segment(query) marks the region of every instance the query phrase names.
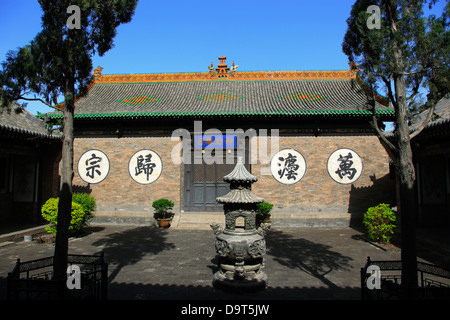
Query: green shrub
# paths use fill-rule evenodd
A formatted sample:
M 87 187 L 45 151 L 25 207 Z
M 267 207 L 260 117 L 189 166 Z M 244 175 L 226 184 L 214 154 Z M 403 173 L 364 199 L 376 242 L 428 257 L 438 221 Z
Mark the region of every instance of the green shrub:
M 397 220 L 396 216 L 388 204 L 380 204 L 374 207 L 370 207 L 364 215 L 363 219 L 363 223 L 368 233 L 369 238 L 376 241 L 384 243 L 389 243 L 391 238 L 394 233 L 394 230 L 396 226 Z
M 51 225 L 44 228 L 50 233 L 56 234 L 57 228 L 57 219 L 59 198 L 50 198 L 41 208 L 42 217 L 51 223 Z M 78 203 L 72 202 L 71 219 L 69 226 L 69 234 L 74 234 L 81 229 L 85 222 L 85 212 L 82 206 Z
M 270 219 L 271 214 L 270 213 L 273 207 L 273 204 L 267 202 L 257 203 L 257 207 L 256 214 L 257 212 L 256 218 L 258 223 L 264 222 L 268 222 Z
M 93 217 L 92 213 L 95 211 L 96 207 L 96 202 L 94 197 L 86 193 L 74 193 L 72 199 L 72 201 L 82 206 L 85 213 L 84 218 L 84 224 L 88 224 L 89 220 L 91 220 Z
M 81 205 L 83 208 L 85 212 L 91 212 L 95 211 L 96 207 L 96 202 L 94 197 L 86 193 L 73 193 L 72 201 Z
M 173 215 L 173 213 L 169 211 L 173 208 L 174 204 L 173 202 L 167 199 L 162 198 L 162 199 L 155 200 L 152 204 L 152 206 L 155 210 L 154 216 L 156 219 L 160 219 L 171 218 Z

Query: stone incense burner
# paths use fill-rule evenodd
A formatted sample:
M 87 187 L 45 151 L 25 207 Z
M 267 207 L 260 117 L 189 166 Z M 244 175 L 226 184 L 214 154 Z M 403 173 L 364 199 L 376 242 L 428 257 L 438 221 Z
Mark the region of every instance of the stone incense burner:
M 214 274 L 213 283 L 216 288 L 240 291 L 252 291 L 264 289 L 267 285 L 267 276 L 262 270 L 264 266 L 263 257 L 266 252 L 265 232 L 271 225 L 264 225 L 256 229 L 256 205 L 264 201 L 264 199 L 256 196 L 251 192 L 251 185 L 259 179 L 257 177 L 249 173 L 245 167 L 241 157 L 239 157 L 236 165 L 232 172 L 222 179 L 230 184 L 230 192 L 224 196 L 216 198 L 217 201 L 224 204 L 225 218 L 225 227 L 224 229 L 216 223 L 210 224 L 216 235 L 215 247 L 219 258 L 219 270 Z M 239 225 L 236 223 L 238 219 L 243 220 L 243 224 Z

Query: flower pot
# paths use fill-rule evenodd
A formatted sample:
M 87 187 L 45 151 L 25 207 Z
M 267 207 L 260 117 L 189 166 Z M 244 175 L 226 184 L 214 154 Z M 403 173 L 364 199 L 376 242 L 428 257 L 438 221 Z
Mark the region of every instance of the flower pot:
M 168 218 L 164 219 L 157 219 L 159 227 L 163 228 L 167 228 L 171 226 L 170 225 L 171 218 Z

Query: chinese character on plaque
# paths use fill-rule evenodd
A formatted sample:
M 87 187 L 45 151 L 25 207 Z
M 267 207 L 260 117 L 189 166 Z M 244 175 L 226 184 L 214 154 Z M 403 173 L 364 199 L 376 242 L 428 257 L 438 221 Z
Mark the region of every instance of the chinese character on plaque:
M 328 172 L 331 178 L 337 182 L 343 184 L 349 184 L 355 182 L 360 176 L 362 172 L 363 167 L 362 160 L 356 152 L 350 149 L 338 149 L 332 153 L 328 159 L 327 166 Z
M 271 174 L 277 181 L 281 183 L 290 185 L 296 183 L 302 179 L 306 171 L 306 162 L 303 156 L 297 151 L 293 149 L 282 149 L 273 156 L 271 162 Z
M 138 183 L 143 184 L 148 184 L 152 183 L 158 179 L 161 174 L 163 167 L 161 159 L 158 154 L 151 150 L 140 150 L 133 155 L 130 160 L 128 167 L 130 176 Z
M 99 183 L 104 180 L 107 176 L 109 172 L 110 166 L 109 160 L 105 153 L 99 150 L 90 150 L 83 153 L 78 162 L 78 174 L 82 180 L 86 182 L 91 184 L 95 184 Z

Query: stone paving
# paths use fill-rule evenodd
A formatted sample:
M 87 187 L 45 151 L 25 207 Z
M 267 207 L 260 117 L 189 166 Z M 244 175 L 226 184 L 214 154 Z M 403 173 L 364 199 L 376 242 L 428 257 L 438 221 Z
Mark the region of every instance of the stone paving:
M 212 278 L 217 269 L 217 263 L 214 245 L 215 237 L 213 230 L 163 229 L 147 226 L 119 225 L 93 225 L 87 229 L 87 234 L 69 239 L 69 253 L 89 255 L 104 252 L 109 270 L 109 299 L 146 299 L 217 300 L 215 299 L 246 300 L 350 299 L 355 300 L 360 299 L 360 269 L 365 263 L 368 256 L 375 260 L 400 260 L 400 249 L 394 246 L 378 247 L 360 239 L 361 232 L 351 228 L 285 228 L 281 229 L 273 228 L 266 235 L 267 251 L 264 270 L 270 281 L 266 290 L 254 293 L 231 294 L 212 288 Z M 0 247 L 0 299 L 6 299 L 6 276 L 13 268 L 17 258 L 26 261 L 53 255 L 54 245 L 34 242 L 16 241 Z

